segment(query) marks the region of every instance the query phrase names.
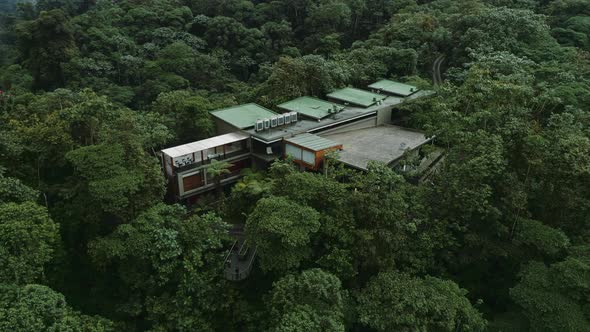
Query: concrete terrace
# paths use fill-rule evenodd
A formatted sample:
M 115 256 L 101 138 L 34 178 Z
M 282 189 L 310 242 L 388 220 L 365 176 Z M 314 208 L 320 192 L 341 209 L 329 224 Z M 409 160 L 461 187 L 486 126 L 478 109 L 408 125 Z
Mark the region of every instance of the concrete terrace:
M 333 134 L 320 135 L 343 145 L 343 149 L 339 153 L 339 160 L 357 169 L 366 170 L 368 162 L 372 160 L 389 164 L 402 157 L 405 151 L 414 149 L 430 141 L 423 133 L 401 127 L 390 125 L 382 125 L 380 126 Z

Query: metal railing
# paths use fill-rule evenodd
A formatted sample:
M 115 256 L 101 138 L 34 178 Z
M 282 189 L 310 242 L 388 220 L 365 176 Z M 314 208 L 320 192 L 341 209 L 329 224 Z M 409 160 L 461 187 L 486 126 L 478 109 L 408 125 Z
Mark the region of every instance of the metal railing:
M 253 267 L 253 263 L 255 258 L 257 249 L 251 250 L 245 241 L 239 249 L 237 247 L 239 240 L 236 239 L 224 261 L 224 277 L 231 281 L 239 281 L 248 277 Z

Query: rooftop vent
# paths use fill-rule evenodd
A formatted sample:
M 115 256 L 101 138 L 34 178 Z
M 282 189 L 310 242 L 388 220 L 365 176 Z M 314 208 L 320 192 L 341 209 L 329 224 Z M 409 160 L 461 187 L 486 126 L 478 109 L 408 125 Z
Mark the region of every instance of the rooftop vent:
M 264 129 L 264 125 L 263 120 L 257 120 L 255 124 L 255 131 L 262 131 Z

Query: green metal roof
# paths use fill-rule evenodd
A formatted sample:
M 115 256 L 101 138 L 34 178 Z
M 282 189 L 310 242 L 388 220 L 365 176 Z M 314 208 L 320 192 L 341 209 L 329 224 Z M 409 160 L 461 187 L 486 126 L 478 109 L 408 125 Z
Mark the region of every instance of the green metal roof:
M 305 96 L 303 96 L 278 105 L 276 106 L 287 111 L 292 111 L 300 113 L 305 116 L 307 116 L 318 120 L 323 118 L 331 114 L 335 111 L 338 112 L 342 110 L 344 106 L 329 102 L 316 98 Z
M 211 110 L 210 114 L 224 121 L 237 128 L 242 129 L 248 128 L 254 126 L 256 120 L 272 117 L 278 114 L 254 103 L 250 103 L 212 111 Z
M 369 88 L 383 91 L 389 93 L 405 97 L 410 95 L 419 90 L 418 88 L 414 86 L 401 83 L 385 79 L 383 79 L 372 84 L 368 86 Z
M 340 144 L 328 139 L 308 133 L 304 133 L 298 135 L 291 138 L 285 139 L 286 142 L 295 144 L 304 148 L 314 151 L 319 151 L 338 146 Z
M 349 87 L 337 90 L 327 95 L 327 97 L 331 98 L 345 102 L 364 107 L 368 107 L 374 104 L 378 101 L 385 99 L 387 96 L 367 91 Z

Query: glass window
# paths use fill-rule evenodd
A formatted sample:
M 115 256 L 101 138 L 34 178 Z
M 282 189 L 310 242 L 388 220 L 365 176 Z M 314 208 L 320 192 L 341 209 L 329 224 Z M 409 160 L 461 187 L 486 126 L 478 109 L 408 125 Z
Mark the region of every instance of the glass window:
M 301 155 L 302 150 L 299 148 L 289 144 L 286 144 L 286 149 L 285 151 L 286 155 L 292 157 L 296 160 L 301 160 L 302 156 Z
M 306 163 L 311 165 L 315 165 L 315 153 L 312 152 L 307 150 L 302 150 L 302 160 Z

